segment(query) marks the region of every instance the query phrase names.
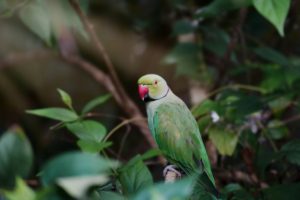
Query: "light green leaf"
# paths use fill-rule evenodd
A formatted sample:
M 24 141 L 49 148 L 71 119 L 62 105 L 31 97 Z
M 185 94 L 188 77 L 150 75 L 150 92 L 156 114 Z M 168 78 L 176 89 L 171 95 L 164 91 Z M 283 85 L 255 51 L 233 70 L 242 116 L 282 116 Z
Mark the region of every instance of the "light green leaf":
M 211 141 L 212 139 L 213 144 L 214 144 L 221 155 L 226 155 L 231 156 L 233 153 L 236 147 L 238 140 L 238 135 L 228 130 L 221 129 L 215 128 L 213 128 L 209 130 L 209 137 Z
M 85 121 L 81 121 L 72 123 L 67 123 L 66 125 L 69 131 L 70 131 L 80 139 L 83 140 L 87 140 L 91 141 L 100 142 L 105 136 L 107 132 L 106 128 L 100 123 L 96 121 L 90 120 L 83 120 Z
M 63 90 L 62 90 L 58 88 L 57 91 L 58 91 L 63 102 L 71 109 L 73 109 L 72 104 L 72 100 L 69 94 Z
M 288 136 L 289 132 L 288 128 L 279 120 L 275 120 L 277 119 L 270 121 L 267 126 L 268 126 L 268 131 L 267 133 L 271 139 L 278 140 Z
M 213 101 L 209 99 L 205 100 L 198 105 L 192 109 L 192 112 L 195 117 L 200 116 L 204 114 L 206 114 L 211 112 L 217 108 L 217 104 Z
M 280 96 L 280 97 L 273 100 L 269 102 L 268 101 L 268 105 L 271 109 L 274 114 L 278 114 L 284 111 L 291 103 L 291 98 L 286 96 Z
M 153 179 L 151 174 L 149 170 L 144 163 L 143 164 L 142 158 L 139 154 L 132 159 L 124 166 L 120 169 L 120 171 L 119 180 L 122 186 L 124 194 L 128 195 L 132 195 L 144 188 L 153 184 Z
M 47 15 L 47 11 L 37 2 L 39 1 L 33 1 L 20 10 L 20 17 L 23 23 L 33 32 L 37 35 L 48 44 L 50 44 L 51 36 L 51 22 L 49 16 Z
M 62 188 L 71 196 L 76 199 L 85 199 L 87 193 L 89 188 L 93 186 L 105 184 L 109 179 L 108 176 L 104 175 L 94 175 L 90 176 L 79 176 L 75 177 L 59 178 L 57 180 L 57 185 L 58 185 Z
M 290 5 L 290 0 L 253 0 L 253 4 L 257 11 L 275 26 L 277 30 L 281 36 L 284 36 L 284 23 L 287 16 Z
M 193 188 L 194 183 L 194 179 L 189 177 L 175 182 L 176 183 L 163 183 L 157 184 L 151 187 L 145 188 L 132 198 L 134 200 L 146 200 L 144 199 L 151 200 L 186 200 L 191 195 Z
M 69 122 L 74 121 L 78 119 L 78 115 L 74 112 L 70 110 L 63 108 L 45 108 L 43 109 L 27 110 L 26 113 L 35 115 L 52 119 L 64 122 Z
M 20 177 L 17 177 L 16 180 L 16 188 L 15 186 L 14 190 L 3 190 L 4 195 L 7 200 L 18 200 L 22 199 L 27 200 L 35 200 L 35 196 L 36 196 L 33 190 L 29 187 L 27 185 Z
M 112 145 L 112 142 L 99 142 L 87 140 L 79 140 L 78 139 L 77 144 L 81 149 L 82 151 L 90 153 L 97 153 L 108 147 Z
M 64 177 L 69 177 L 89 175 L 98 175 L 105 174 L 109 170 L 118 166 L 118 162 L 102 158 L 100 155 L 80 152 L 69 152 L 55 158 L 46 164 L 42 171 L 41 176 L 41 180 L 44 185 L 48 185 L 56 182 L 58 178 Z
M 26 177 L 30 171 L 33 161 L 33 152 L 31 146 L 22 129 L 18 126 L 14 126 L 1 136 L 0 141 L 0 187 L 7 188 L 13 188 L 15 184 L 15 180 L 16 176 Z
M 111 96 L 110 94 L 105 94 L 107 95 L 103 95 L 96 98 L 88 102 L 84 107 L 82 111 L 82 114 L 84 114 L 90 111 L 99 105 L 100 105 L 107 101 Z

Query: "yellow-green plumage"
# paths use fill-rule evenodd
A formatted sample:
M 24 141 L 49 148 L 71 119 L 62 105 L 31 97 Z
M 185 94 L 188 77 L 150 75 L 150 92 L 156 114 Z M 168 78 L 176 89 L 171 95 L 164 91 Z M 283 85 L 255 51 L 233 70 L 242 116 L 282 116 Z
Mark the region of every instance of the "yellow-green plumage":
M 175 95 L 173 93 L 170 89 L 167 90 L 163 87 L 168 87 L 165 81 L 160 77 L 156 75 L 145 75 L 139 80 L 139 84 L 143 84 L 143 80 L 147 80 L 148 84 L 156 80 L 160 80 L 161 82 L 160 88 L 155 91 L 158 86 L 153 86 L 152 91 L 159 95 L 161 89 L 163 94 L 152 97 L 152 101 L 150 101 L 146 104 L 147 108 L 148 124 L 152 134 L 159 148 L 167 159 L 167 160 L 181 169 L 187 174 L 201 173 L 204 172 L 207 176 L 210 182 L 210 185 L 214 187 L 215 183 L 210 164 L 197 124 L 193 116 L 183 101 Z

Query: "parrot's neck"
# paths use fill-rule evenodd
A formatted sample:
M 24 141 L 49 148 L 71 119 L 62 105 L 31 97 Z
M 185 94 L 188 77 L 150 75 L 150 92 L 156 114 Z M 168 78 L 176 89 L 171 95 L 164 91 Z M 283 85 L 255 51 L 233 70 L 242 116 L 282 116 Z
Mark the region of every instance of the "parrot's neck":
M 150 120 L 153 116 L 158 106 L 165 103 L 175 102 L 179 103 L 183 101 L 175 95 L 171 90 L 170 88 L 168 92 L 164 97 L 157 100 L 151 101 L 146 103 L 146 108 L 148 119 L 150 118 Z

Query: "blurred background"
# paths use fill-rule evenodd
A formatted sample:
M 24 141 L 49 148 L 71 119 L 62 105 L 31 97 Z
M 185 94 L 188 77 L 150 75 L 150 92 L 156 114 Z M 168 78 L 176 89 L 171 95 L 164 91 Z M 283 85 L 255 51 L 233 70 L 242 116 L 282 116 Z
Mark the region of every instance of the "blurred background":
M 238 183 L 246 188 L 245 193 L 255 194 L 256 189 L 272 188 L 273 185 L 292 184 L 293 192 L 285 190 L 284 193 L 296 194 L 299 189 L 300 141 L 299 143 L 300 51 L 300 27 L 299 0 L 270 0 L 274 6 L 250 0 L 173 0 L 79 0 L 77 11 L 71 1 L 63 0 L 42 1 L 38 0 L 0 0 L 0 134 L 13 125 L 18 123 L 25 131 L 34 150 L 35 158 L 33 176 L 48 159 L 62 152 L 78 148 L 76 144 L 76 138 L 65 128 L 50 130 L 55 121 L 26 114 L 26 110 L 49 107 L 64 107 L 56 88 L 62 89 L 71 95 L 75 110 L 81 110 L 88 101 L 100 95 L 115 92 L 109 100 L 95 109 L 98 114 L 94 119 L 103 123 L 108 131 L 112 129 L 125 119 L 133 118 L 137 109 L 145 115 L 145 105 L 138 97 L 136 81 L 142 75 L 148 73 L 159 74 L 165 78 L 174 92 L 185 101 L 192 110 L 197 120 L 211 160 L 218 186 L 222 188 L 231 183 Z M 125 161 L 139 153 L 143 153 L 151 147 L 143 134 L 140 126 L 130 124 L 119 129 L 111 138 L 113 143 L 108 152 L 109 156 Z M 162 166 L 154 158 L 149 167 L 156 180 L 161 180 Z M 105 55 L 107 55 L 120 81 L 118 85 L 110 68 Z M 96 79 L 99 72 L 107 78 Z M 128 95 L 122 95 L 120 89 L 124 89 Z M 96 41 L 105 48 L 103 52 Z M 135 105 L 130 107 L 129 101 Z

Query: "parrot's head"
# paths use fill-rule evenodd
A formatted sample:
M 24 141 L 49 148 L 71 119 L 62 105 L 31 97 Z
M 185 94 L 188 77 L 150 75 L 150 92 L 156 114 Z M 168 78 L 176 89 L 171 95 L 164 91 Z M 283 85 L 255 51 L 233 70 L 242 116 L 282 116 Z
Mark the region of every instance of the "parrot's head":
M 154 74 L 149 74 L 142 76 L 138 81 L 138 89 L 140 97 L 144 102 L 152 101 L 160 99 L 164 97 L 168 94 L 169 90 L 169 88 L 166 82 L 161 76 Z

